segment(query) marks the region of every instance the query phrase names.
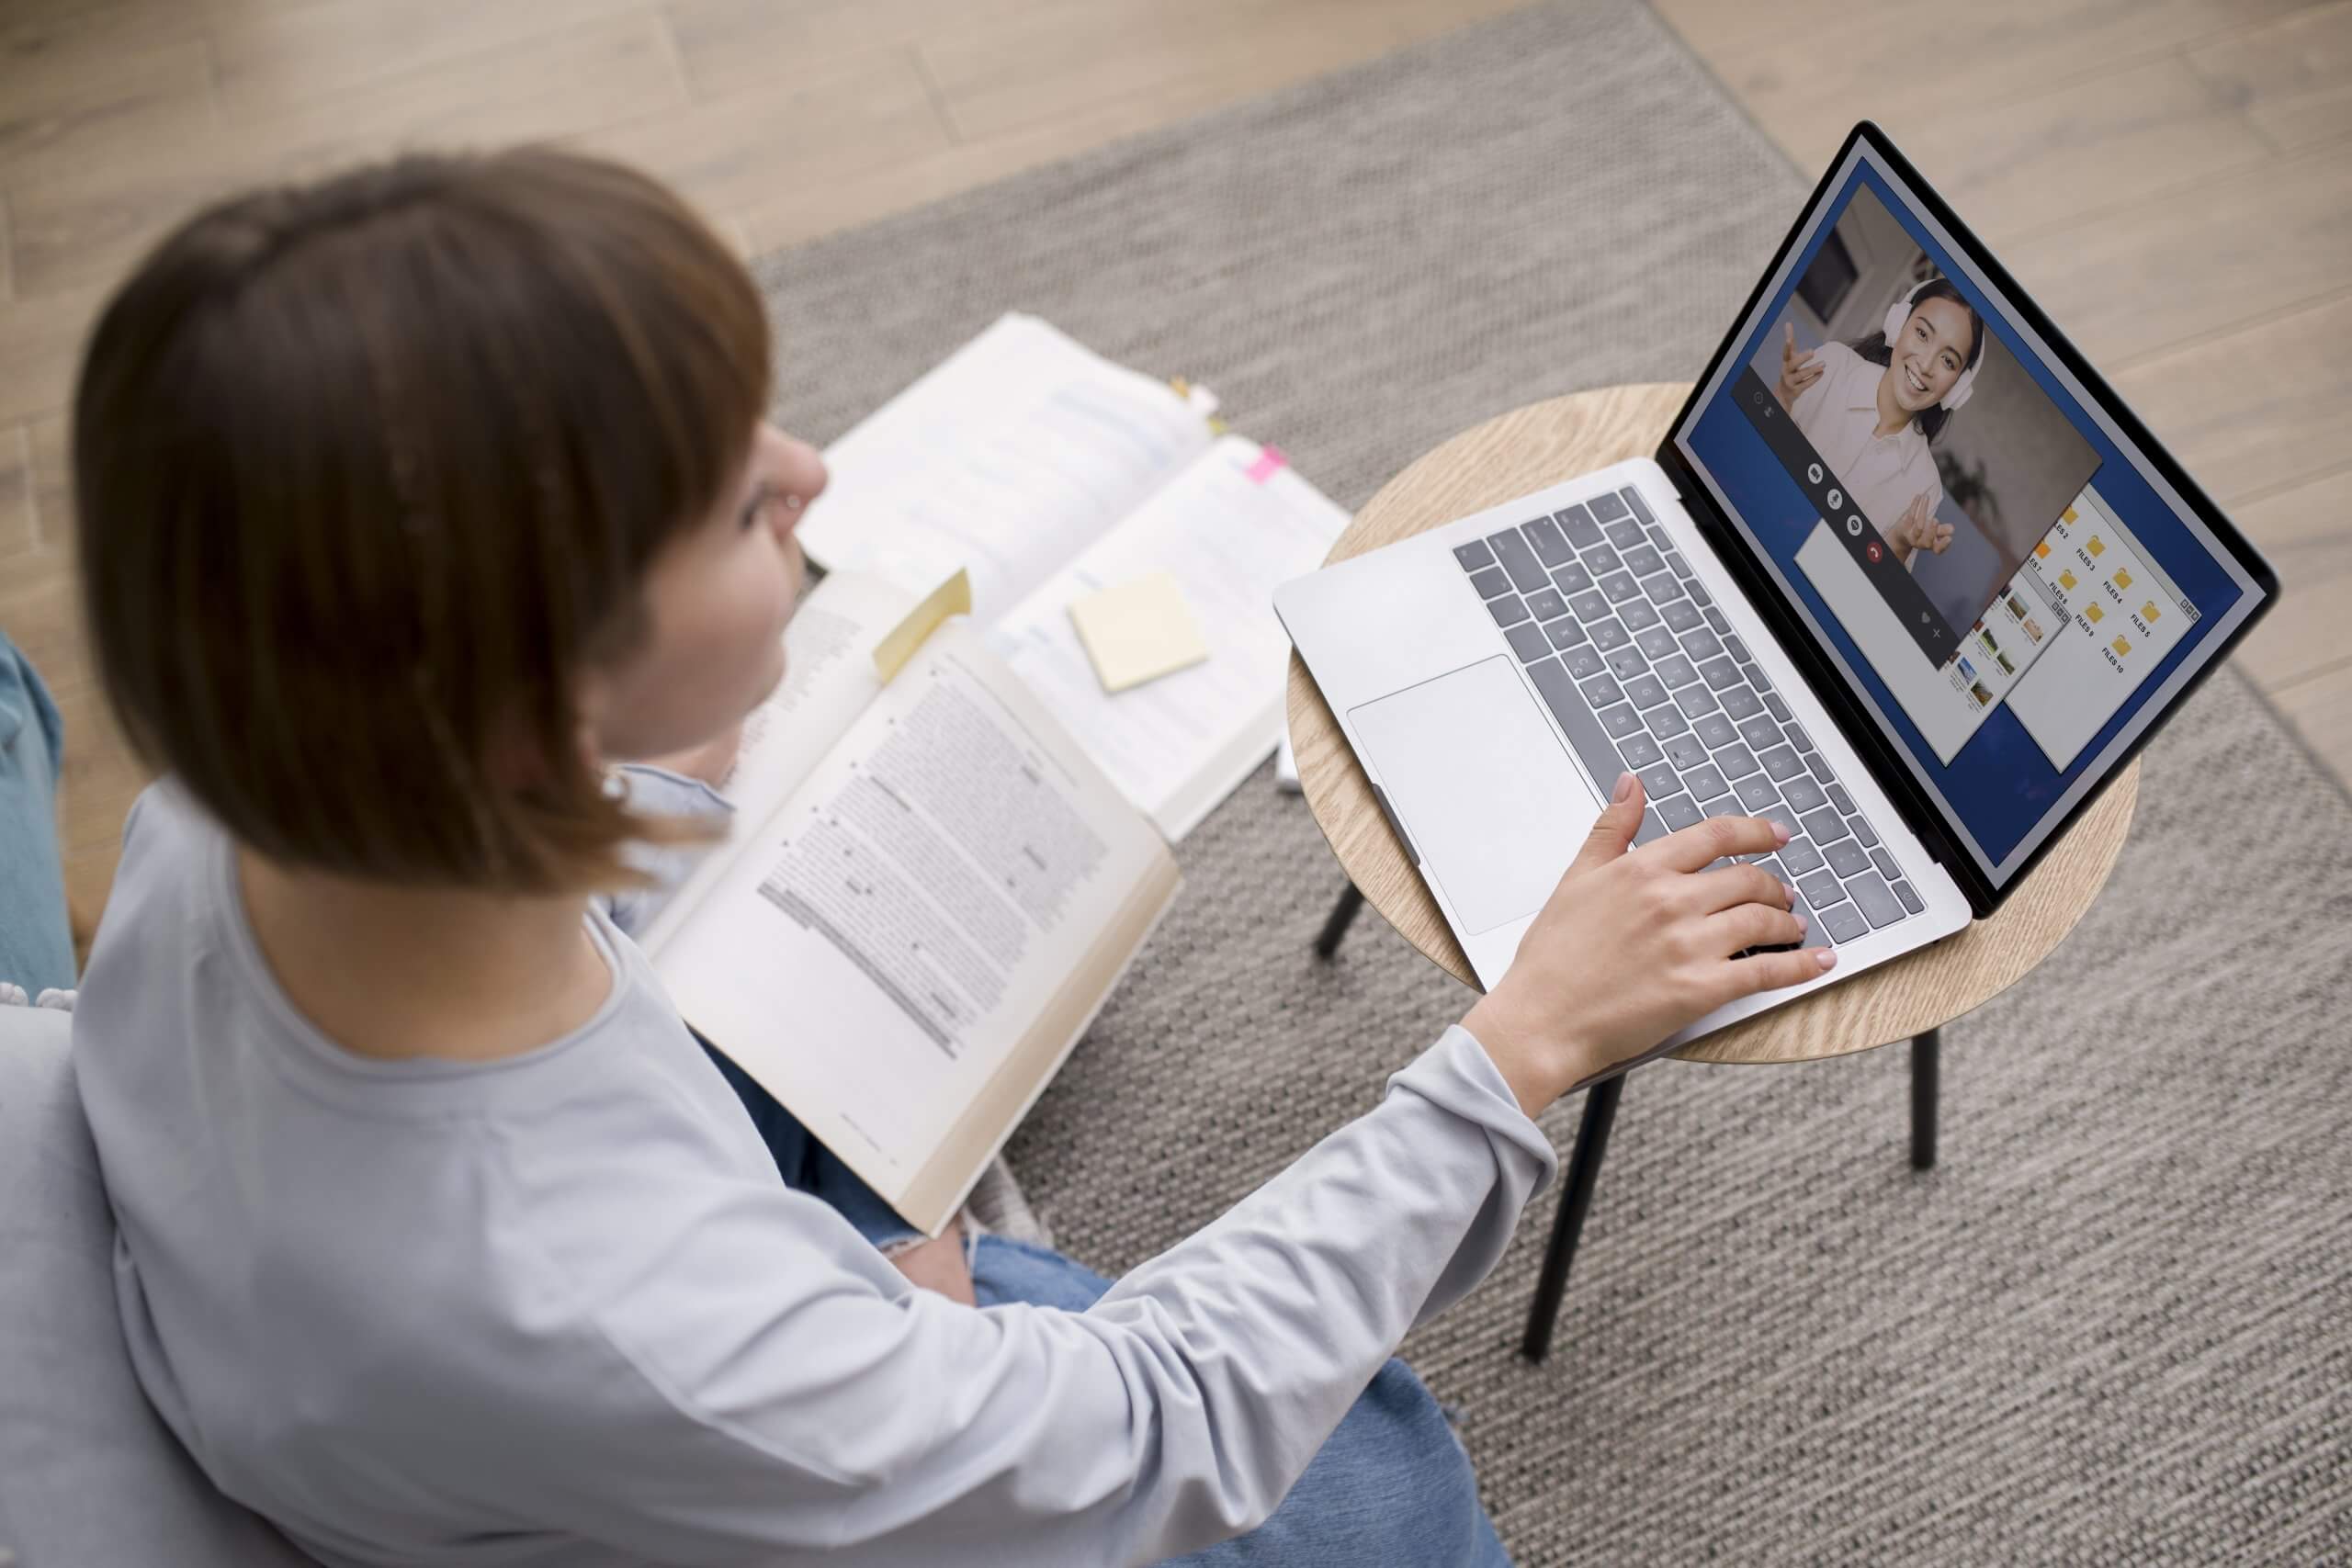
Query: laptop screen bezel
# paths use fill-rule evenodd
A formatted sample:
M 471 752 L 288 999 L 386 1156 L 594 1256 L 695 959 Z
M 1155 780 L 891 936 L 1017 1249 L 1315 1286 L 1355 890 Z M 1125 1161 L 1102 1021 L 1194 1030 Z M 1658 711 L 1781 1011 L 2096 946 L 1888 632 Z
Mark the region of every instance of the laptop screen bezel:
M 2211 673 L 2276 601 L 2278 581 L 2267 560 L 2158 443 L 2136 416 L 1875 124 L 1863 120 L 1849 131 L 1669 426 L 1657 456 L 1711 547 L 1724 559 L 1881 784 L 1903 810 L 1908 825 L 1956 880 L 1980 919 L 1999 905 L 2199 684 Z M 2245 575 L 2253 603 L 2237 607 L 2209 646 L 2145 697 L 2122 733 L 2112 739 L 2075 786 L 2071 802 L 2053 807 L 2028 833 L 2038 840 L 1998 877 L 1914 772 L 1914 765 L 1741 528 L 1733 525 L 1684 447 L 1713 387 L 1725 377 L 1725 363 L 1746 340 L 1760 304 L 1785 284 L 1792 254 L 1815 228 L 1816 218 L 1852 176 L 1858 148 L 1866 146 L 1883 175 L 1939 225 L 1952 252 L 1974 269 L 2007 314 L 2038 339 L 2048 361 L 2064 370 L 2131 456 L 2154 472 L 2223 549 Z

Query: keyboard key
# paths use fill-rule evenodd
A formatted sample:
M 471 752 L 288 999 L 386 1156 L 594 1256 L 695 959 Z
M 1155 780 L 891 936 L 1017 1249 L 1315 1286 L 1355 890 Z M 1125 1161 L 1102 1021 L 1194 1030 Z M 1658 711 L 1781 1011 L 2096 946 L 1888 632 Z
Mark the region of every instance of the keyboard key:
M 1778 727 L 1769 716 L 1760 711 L 1762 705 L 1758 702 L 1755 712 L 1738 724 L 1741 738 L 1753 749 L 1760 752 L 1781 744 L 1781 739 Z M 1726 703 L 1726 712 L 1731 712 L 1730 705 Z
M 1654 668 L 1662 682 L 1671 690 L 1686 685 L 1699 678 L 1696 671 L 1689 660 L 1679 652 L 1669 652 L 1662 657 L 1657 657 Z M 1665 628 L 1654 628 L 1660 632 Z
M 1720 705 L 1713 692 L 1702 682 L 1695 682 L 1675 691 L 1675 699 L 1684 714 L 1695 723 L 1703 716 L 1719 713 Z
M 1736 729 L 1724 716 L 1713 714 L 1694 720 L 1694 728 L 1701 740 L 1712 749 L 1731 744 L 1737 739 Z
M 1589 644 L 1572 648 L 1565 651 L 1565 662 L 1569 672 L 1578 680 L 1602 673 L 1606 668 L 1601 653 Z
M 1577 504 L 1555 513 L 1554 520 L 1560 525 L 1567 539 L 1579 549 L 1601 543 L 1600 530 L 1585 507 Z
M 1844 820 L 1833 809 L 1823 807 L 1802 818 L 1802 829 L 1817 846 L 1825 849 L 1831 843 L 1846 839 L 1849 835 Z
M 1868 851 L 1870 863 L 1891 883 L 1898 881 L 1902 874 L 1894 861 L 1882 846 Z
M 1792 715 L 1786 701 L 1776 694 L 1771 694 L 1765 697 L 1766 705 L 1776 721 L 1784 724 L 1791 722 Z
M 1663 560 L 1656 550 L 1645 542 L 1623 551 L 1624 566 L 1638 578 L 1646 577 L 1665 569 Z
M 1484 599 L 1490 600 L 1510 590 L 1510 584 L 1507 574 L 1498 567 L 1493 567 L 1473 573 L 1469 581 Z
M 1610 614 L 1607 599 L 1596 589 L 1580 592 L 1569 597 L 1568 602 L 1571 612 L 1580 619 L 1589 623 L 1600 619 Z
M 1647 710 L 1668 701 L 1668 693 L 1654 674 L 1645 672 L 1627 682 L 1625 685 L 1626 695 L 1638 709 Z
M 1589 573 L 1580 565 L 1572 564 L 1553 570 L 1552 577 L 1554 585 L 1563 595 L 1573 595 L 1589 590 L 1594 585 Z
M 1816 779 L 1826 784 L 1834 782 L 1834 773 L 1826 759 L 1816 752 L 1806 753 L 1805 760 L 1809 769 Z
M 1604 728 L 1611 737 L 1623 739 L 1640 730 L 1642 727 L 1640 716 L 1630 704 L 1621 703 L 1607 709 L 1599 716 Z
M 1678 634 L 1685 633 L 1701 625 L 1701 612 L 1685 599 L 1669 603 L 1663 606 L 1660 613 L 1667 626 Z
M 1637 772 L 1658 761 L 1662 754 L 1657 742 L 1649 735 L 1636 734 L 1624 739 L 1619 747 L 1627 767 Z M 1613 777 L 1610 782 L 1613 789 Z
M 1836 877 L 1827 871 L 1818 871 L 1808 875 L 1800 876 L 1797 883 L 1798 888 L 1814 908 L 1824 911 L 1845 899 L 1846 895 Z
M 1640 588 L 1630 573 L 1622 570 L 1601 577 L 1600 583 L 1600 590 L 1613 604 L 1640 595 Z
M 1523 592 L 1549 584 L 1548 575 L 1522 536 L 1515 530 L 1506 530 L 1487 536 L 1487 541 L 1513 582 Z
M 1635 644 L 1653 661 L 1671 657 L 1679 660 L 1679 647 L 1671 633 L 1661 626 L 1651 625 L 1645 627 L 1632 627 L 1636 632 Z M 1633 617 L 1629 615 L 1623 617 L 1630 626 Z M 1629 611 L 1643 608 L 1637 604 L 1627 607 Z
M 1719 694 L 1724 711 L 1736 723 L 1763 716 L 1761 701 L 1745 682 L 1727 687 Z
M 1711 597 L 1702 584 L 1693 579 L 1687 585 L 1690 598 L 1703 607 L 1713 604 Z
M 1637 847 L 1665 836 L 1669 829 L 1654 805 L 1646 809 L 1633 841 L 1634 846 Z
M 1744 673 L 1759 694 L 1770 694 L 1772 691 L 1771 683 L 1758 666 L 1750 663 L 1741 665 Z
M 1544 565 L 1550 570 L 1575 562 L 1574 553 L 1556 524 L 1548 517 L 1540 517 L 1521 525 L 1521 532 Z
M 1577 693 L 1564 667 L 1554 660 L 1527 667 L 1529 675 L 1589 773 L 1606 789 L 1613 789 L 1619 768 L 1616 751 L 1608 736 Z
M 1758 752 L 1758 760 L 1767 773 L 1777 784 L 1805 776 L 1804 765 L 1792 750 L 1784 745 Z
M 1618 614 L 1628 628 L 1636 632 L 1664 629 L 1658 626 L 1659 615 L 1645 601 L 1634 600 L 1620 606 Z
M 1534 624 L 1528 622 L 1510 626 L 1505 633 L 1513 649 L 1524 663 L 1531 663 L 1550 657 L 1552 649 L 1548 640 Z
M 1643 580 L 1642 585 L 1645 592 L 1653 602 L 1661 605 L 1684 599 L 1686 592 L 1685 583 L 1669 574 L 1661 573 Z
M 1715 750 L 1714 759 L 1727 778 L 1735 781 L 1747 775 L 1759 771 L 1759 765 L 1747 747 L 1735 741 Z
M 1827 846 L 1825 852 L 1828 864 L 1842 878 L 1850 878 L 1871 869 L 1871 858 L 1868 852 L 1851 840 L 1846 840 Z
M 1864 818 L 1857 816 L 1849 819 L 1849 825 L 1857 840 L 1866 846 L 1876 846 L 1880 840 Z
M 1806 773 L 1801 772 L 1793 776 L 1781 781 L 1782 794 L 1793 808 L 1801 812 L 1809 812 L 1824 804 L 1826 796 L 1820 785 Z
M 1665 704 L 1645 713 L 1645 720 L 1651 733 L 1662 739 L 1683 734 L 1690 728 L 1688 721 L 1677 707 L 1671 704 Z
M 1851 880 L 1846 886 L 1853 900 L 1874 929 L 1881 929 L 1904 919 L 1905 910 L 1885 882 L 1874 873 L 1868 873 Z
M 1474 540 L 1454 547 L 1453 552 L 1457 559 L 1465 570 L 1472 571 L 1495 564 L 1491 549 L 1481 540 Z
M 1781 850 L 1781 858 L 1792 874 L 1802 876 L 1820 868 L 1824 863 L 1824 857 L 1809 841 L 1798 835 Z
M 1851 903 L 1842 903 L 1820 912 L 1820 922 L 1832 942 L 1838 944 L 1847 943 L 1866 933 L 1869 928 L 1867 920 Z
M 1604 672 L 1580 683 L 1579 689 L 1589 704 L 1598 711 L 1623 700 L 1622 690 L 1611 677 Z
M 1688 795 L 1678 795 L 1658 803 L 1657 810 L 1669 830 L 1677 831 L 1694 825 L 1702 818 L 1702 813 Z
M 1606 660 L 1609 670 L 1619 681 L 1623 682 L 1646 673 L 1648 669 L 1647 662 L 1638 649 L 1629 644 L 1607 653 Z
M 1725 636 L 1724 645 L 1734 657 L 1744 663 L 1753 662 L 1752 657 L 1743 641 L 1736 636 Z
M 1622 559 L 1614 548 L 1605 543 L 1582 551 L 1582 562 L 1597 578 L 1622 570 Z
M 1811 752 L 1814 749 L 1813 742 L 1802 726 L 1792 722 L 1787 725 L 1787 732 L 1791 739 L 1801 752 Z M 1778 701 L 1777 697 L 1768 696 L 1768 704 Z
M 1758 772 L 1738 780 L 1734 786 L 1744 808 L 1752 814 L 1766 810 L 1778 802 L 1780 797 L 1769 780 Z
M 1664 747 L 1665 756 L 1680 770 L 1688 771 L 1708 763 L 1709 754 L 1704 743 L 1694 735 L 1687 735 L 1667 740 Z
M 1684 786 L 1677 773 L 1669 766 L 1661 762 L 1637 772 L 1645 794 L 1653 802 L 1680 792 Z
M 1683 776 L 1683 783 L 1696 800 L 1702 801 L 1710 800 L 1724 793 L 1727 786 L 1720 769 L 1711 762 L 1691 769 Z
M 1630 642 L 1630 636 L 1615 618 L 1604 615 L 1591 621 L 1589 627 L 1594 646 L 1605 654 L 1625 646 Z
M 1613 521 L 1605 525 L 1602 531 L 1612 546 L 1622 551 L 1645 543 L 1640 525 L 1630 518 Z
M 1526 601 L 1532 615 L 1539 621 L 1548 621 L 1566 615 L 1567 611 L 1564 597 L 1554 588 L 1546 587 L 1528 595 Z
M 1581 625 L 1571 617 L 1566 616 L 1544 625 L 1544 630 L 1555 648 L 1566 649 L 1589 641 L 1589 634 Z
M 1693 660 L 1702 662 L 1717 658 L 1723 654 L 1723 647 L 1717 637 L 1711 632 L 1702 629 L 1682 636 L 1681 640 L 1684 650 Z
M 1628 487 L 1617 492 L 1618 498 L 1623 502 L 1633 513 L 1643 525 L 1654 525 L 1655 518 L 1634 488 Z
M 1531 617 L 1523 601 L 1515 594 L 1507 593 L 1487 602 L 1487 606 L 1498 626 L 1506 627 Z
M 1669 565 L 1677 577 L 1687 581 L 1694 577 L 1694 571 L 1679 553 L 1668 556 Z
M 1721 657 L 1700 663 L 1699 669 L 1708 686 L 1718 693 L 1727 687 L 1739 683 L 1741 679 L 1736 667 L 1730 660 Z
M 1841 784 L 1832 784 L 1827 788 L 1828 796 L 1843 814 L 1853 815 L 1858 809 L 1846 789 Z
M 1592 499 L 1589 504 L 1595 520 L 1604 523 L 1631 515 L 1631 509 L 1616 495 L 1604 493 Z
M 1907 911 L 1914 916 L 1924 913 L 1924 902 L 1906 882 L 1897 880 L 1893 885 L 1893 890 Z
M 1736 794 L 1728 793 L 1705 804 L 1703 807 L 1706 816 L 1710 818 L 1733 817 L 1743 817 L 1749 815 L 1739 802 Z
M 1776 804 L 1756 814 L 1782 827 L 1792 838 L 1802 831 L 1801 824 L 1795 813 L 1783 803 Z

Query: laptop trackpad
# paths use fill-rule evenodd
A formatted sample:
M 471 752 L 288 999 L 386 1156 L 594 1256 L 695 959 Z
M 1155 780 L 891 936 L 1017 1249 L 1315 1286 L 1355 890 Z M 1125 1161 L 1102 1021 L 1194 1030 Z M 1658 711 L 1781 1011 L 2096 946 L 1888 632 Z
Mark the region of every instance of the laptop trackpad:
M 1351 709 L 1349 719 L 1429 878 L 1442 889 L 1468 936 L 1532 914 L 1541 908 L 1588 833 L 1601 804 L 1548 723 L 1509 656 L 1499 655 Z

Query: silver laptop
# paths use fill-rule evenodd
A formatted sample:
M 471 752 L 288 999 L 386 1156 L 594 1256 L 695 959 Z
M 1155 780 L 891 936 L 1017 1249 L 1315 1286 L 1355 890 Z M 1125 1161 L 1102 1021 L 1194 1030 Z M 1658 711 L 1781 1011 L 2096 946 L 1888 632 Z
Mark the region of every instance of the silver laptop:
M 1276 609 L 1482 984 L 1493 987 L 1625 770 L 1640 775 L 1649 801 L 1637 844 L 1721 814 L 1772 818 L 1790 830 L 1788 846 L 1758 861 L 1793 886 L 1813 942 L 1834 943 L 1840 963 L 1818 981 L 1733 1002 L 1659 1046 L 1662 1051 L 1943 938 L 1992 911 L 2063 829 L 2278 595 L 2276 575 L 1872 124 L 1853 130 L 1655 455 L 1581 475 L 1281 586 Z

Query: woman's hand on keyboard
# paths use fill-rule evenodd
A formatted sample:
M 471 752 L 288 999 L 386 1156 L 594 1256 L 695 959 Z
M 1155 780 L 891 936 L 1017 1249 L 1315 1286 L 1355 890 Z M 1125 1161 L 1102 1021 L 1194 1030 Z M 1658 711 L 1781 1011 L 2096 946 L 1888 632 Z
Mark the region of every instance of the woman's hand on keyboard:
M 1734 956 L 1747 950 L 1800 942 L 1805 934 L 1786 885 L 1760 866 L 1728 863 L 1728 856 L 1769 853 L 1787 841 L 1787 830 L 1767 819 L 1727 817 L 1708 819 L 1629 852 L 1645 804 L 1640 781 L 1628 773 L 1579 853 L 1522 937 L 1515 960 L 1502 979 L 1464 1019 L 1531 1117 L 1562 1095 L 1645 1052 L 1711 1010 L 1741 997 L 1815 978 L 1835 962 L 1829 947 Z

